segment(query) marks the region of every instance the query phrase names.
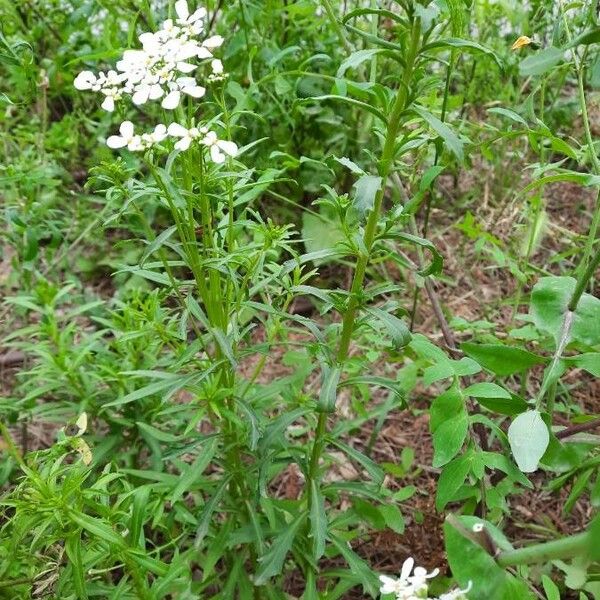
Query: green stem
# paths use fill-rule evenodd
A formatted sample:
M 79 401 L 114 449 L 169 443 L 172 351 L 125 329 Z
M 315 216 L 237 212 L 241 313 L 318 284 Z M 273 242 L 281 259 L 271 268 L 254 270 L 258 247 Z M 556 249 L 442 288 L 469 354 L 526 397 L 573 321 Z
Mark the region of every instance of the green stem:
M 381 187 L 377 193 L 364 231 L 363 242 L 364 251 L 360 253 L 356 261 L 349 299 L 342 321 L 342 330 L 336 356 L 338 363 L 343 363 L 348 356 L 360 301 L 359 297 L 363 287 L 366 271 L 371 255 L 383 202 L 386 183 L 391 172 L 395 154 L 395 146 L 403 111 L 406 109 L 409 98 L 408 91 L 418 52 L 421 33 L 420 20 L 416 19 L 413 26 L 410 46 L 403 75 L 391 113 L 383 149 L 378 168 L 382 180 Z M 327 432 L 327 413 L 322 411 L 319 415 L 309 464 L 306 490 L 309 509 L 312 505 L 311 482 L 318 480 L 320 458 L 325 446 L 325 440 Z
M 445 84 L 441 110 L 440 121 L 445 122 L 450 91 L 450 87 L 455 59 L 455 51 L 451 51 L 450 60 L 446 72 Z M 422 230 L 422 236 L 426 238 L 428 230 L 431 211 L 433 203 L 433 188 L 428 192 L 425 204 L 425 212 Z M 413 300 L 410 315 L 410 330 L 413 330 L 416 314 L 418 307 L 420 292 L 420 288 L 416 285 L 413 295 Z M 436 147 L 433 166 L 438 164 L 440 157 L 440 152 L 437 146 Z
M 345 49 L 347 53 L 352 53 L 353 51 L 352 45 L 348 41 L 340 24 L 334 12 L 330 0 L 322 0 L 322 3 L 329 19 L 340 42 Z
M 593 170 L 596 175 L 600 175 L 600 161 L 596 153 L 595 147 L 590 125 L 589 117 L 585 95 L 585 58 L 587 55 L 587 48 L 581 61 L 579 58 L 575 48 L 572 48 L 572 54 L 578 81 L 578 94 L 587 147 Z M 580 265 L 580 269 L 585 269 L 593 250 L 593 246 L 596 240 L 598 229 L 600 225 L 600 191 L 599 189 L 591 225 L 586 242 L 584 252 L 583 259 Z M 560 5 L 561 13 L 568 41 L 571 42 L 572 38 L 568 20 L 565 13 L 563 4 L 561 0 Z
M 354 328 L 356 316 L 359 305 L 359 294 L 362 288 L 374 241 L 383 201 L 386 182 L 391 171 L 394 158 L 396 140 L 400 125 L 400 116 L 407 106 L 408 96 L 408 88 L 412 75 L 419 46 L 420 34 L 420 21 L 417 20 L 412 32 L 411 46 L 406 62 L 403 78 L 392 109 L 381 159 L 379 165 L 379 173 L 382 179 L 382 184 L 375 197 L 373 207 L 368 217 L 363 239 L 366 252 L 359 254 L 355 267 L 353 280 L 350 291 L 350 298 L 343 318 L 341 338 L 337 353 L 337 362 L 342 362 L 347 358 Z
M 584 532 L 558 540 L 537 544 L 523 548 L 513 550 L 505 551 L 499 554 L 496 561 L 499 566 L 504 567 L 546 562 L 555 559 L 564 559 L 574 557 L 585 553 L 592 543 L 591 534 L 588 532 Z
M 581 297 L 587 286 L 589 281 L 593 276 L 600 263 L 600 248 L 598 248 L 595 255 L 589 263 L 584 271 L 580 274 L 574 291 L 568 306 L 568 310 L 572 312 L 576 310 Z M 587 262 L 585 255 L 581 263 Z

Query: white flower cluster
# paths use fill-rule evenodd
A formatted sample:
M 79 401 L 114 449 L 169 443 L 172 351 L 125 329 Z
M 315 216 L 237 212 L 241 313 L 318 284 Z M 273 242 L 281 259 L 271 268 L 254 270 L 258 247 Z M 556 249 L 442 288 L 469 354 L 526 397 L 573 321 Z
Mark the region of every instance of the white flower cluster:
M 381 583 L 380 592 L 383 595 L 395 594 L 396 600 L 467 600 L 466 594 L 471 590 L 471 582 L 465 590 L 458 589 L 453 590 L 443 594 L 437 598 L 430 598 L 428 592 L 428 580 L 437 576 L 440 570 L 436 569 L 429 573 L 422 567 L 414 567 L 415 561 L 410 557 L 404 561 L 401 571 L 400 577 L 397 579 L 382 575 L 379 578 Z
M 211 59 L 212 74 L 208 77 L 211 82 L 224 78 L 223 65 L 220 60 L 213 57 L 212 50 L 221 46 L 224 40 L 221 36 L 216 35 L 199 42 L 196 38 L 203 32 L 207 13 L 203 7 L 190 14 L 186 0 L 178 0 L 175 4 L 177 20 L 167 19 L 159 31 L 143 33 L 139 37 L 142 46 L 142 50 L 126 50 L 121 60 L 117 62 L 117 69 L 96 74 L 90 71 L 81 71 L 73 83 L 77 89 L 101 92 L 105 97 L 101 107 L 111 112 L 115 109 L 115 103 L 125 96 L 131 96 L 132 101 L 137 105 L 145 104 L 149 100 L 162 99 L 161 104 L 163 108 L 171 110 L 179 106 L 183 93 L 195 98 L 202 98 L 207 91 L 190 75 L 198 66 L 188 61 L 195 59 L 205 60 Z
M 101 92 L 105 97 L 101 107 L 111 112 L 115 109 L 115 103 L 128 94 L 135 105 L 142 105 L 151 100 L 162 99 L 163 109 L 174 109 L 179 105 L 183 93 L 198 99 L 203 97 L 206 91 L 190 74 L 198 66 L 187 61 L 194 59 L 211 59 L 212 73 L 208 80 L 215 81 L 225 78 L 222 61 L 213 57 L 211 51 L 223 43 L 222 36 L 212 36 L 200 43 L 195 39 L 204 29 L 206 11 L 203 7 L 190 14 L 186 0 L 178 0 L 175 4 L 177 20 L 167 19 L 156 33 L 142 33 L 139 38 L 142 44 L 142 50 L 126 50 L 113 71 L 95 73 L 83 70 L 76 78 L 74 84 L 77 89 Z M 132 121 L 123 121 L 119 129 L 120 135 L 112 135 L 107 140 L 107 145 L 112 149 L 125 148 L 134 152 L 146 150 L 170 137 L 176 139 L 174 146 L 177 150 L 186 151 L 194 141 L 207 149 L 213 162 L 219 164 L 224 163 L 227 156 L 236 156 L 238 149 L 234 142 L 219 139 L 216 133 L 205 127 L 186 128 L 178 123 L 158 124 L 151 133 L 136 134 Z
M 177 123 L 171 123 L 168 127 L 163 124 L 157 125 L 152 133 L 136 134 L 132 121 L 124 121 L 119 128 L 120 135 L 110 136 L 107 140 L 107 145 L 111 148 L 115 149 L 127 147 L 131 151 L 143 151 L 161 142 L 170 136 L 178 140 L 175 144 L 175 148 L 181 151 L 186 151 L 195 140 L 209 149 L 211 158 L 217 165 L 225 162 L 227 156 L 235 156 L 238 150 L 237 145 L 233 142 L 218 139 L 217 134 L 206 127 L 193 127 L 188 129 Z

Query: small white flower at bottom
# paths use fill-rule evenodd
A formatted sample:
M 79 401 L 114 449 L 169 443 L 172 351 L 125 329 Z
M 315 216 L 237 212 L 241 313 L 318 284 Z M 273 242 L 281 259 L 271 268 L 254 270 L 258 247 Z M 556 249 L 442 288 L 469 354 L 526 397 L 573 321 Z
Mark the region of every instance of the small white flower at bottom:
M 467 600 L 467 593 L 471 590 L 472 586 L 472 581 L 469 581 L 467 588 L 463 589 L 452 590 L 443 594 L 439 596 L 438 600 Z

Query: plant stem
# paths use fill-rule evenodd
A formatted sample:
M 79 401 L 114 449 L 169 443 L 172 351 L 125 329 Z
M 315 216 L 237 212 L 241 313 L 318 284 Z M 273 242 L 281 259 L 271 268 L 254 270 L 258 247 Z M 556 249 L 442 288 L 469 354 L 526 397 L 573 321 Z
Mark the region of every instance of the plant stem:
M 585 57 L 587 54 L 587 48 L 584 53 L 584 57 L 581 61 L 576 53 L 576 48 L 572 48 L 572 54 L 578 81 L 578 94 L 586 141 L 589 155 L 595 175 L 600 175 L 600 161 L 596 153 L 590 125 L 589 117 L 585 95 L 585 83 L 584 79 L 585 65 Z M 600 223 L 600 191 L 599 189 L 596 201 L 592 222 L 588 235 L 580 268 L 585 269 L 592 253 L 598 230 Z M 560 6 L 561 13 L 568 41 L 572 42 L 572 37 L 562 0 Z
M 408 91 L 418 53 L 421 34 L 420 20 L 416 19 L 413 25 L 410 46 L 402 78 L 391 113 L 378 170 L 382 180 L 380 188 L 375 196 L 373 208 L 369 214 L 363 235 L 364 249 L 357 257 L 348 303 L 342 321 L 342 329 L 336 355 L 337 363 L 342 364 L 348 356 L 360 301 L 359 297 L 363 287 L 366 271 L 371 255 L 383 202 L 386 182 L 391 172 L 394 159 L 396 139 L 400 126 L 402 112 L 406 109 L 409 98 Z M 322 411 L 319 415 L 308 470 L 306 486 L 309 509 L 312 505 L 311 482 L 318 480 L 319 465 L 320 457 L 324 449 L 327 430 L 327 413 Z
M 583 554 L 593 543 L 590 532 L 582 532 L 562 539 L 544 543 L 537 544 L 523 548 L 513 550 L 505 551 L 499 554 L 496 560 L 499 566 L 504 567 L 521 565 L 539 562 L 546 562 L 555 559 L 562 559 L 569 558 Z
M 347 358 L 355 324 L 356 315 L 359 304 L 359 294 L 362 289 L 367 268 L 371 254 L 384 196 L 386 182 L 393 163 L 396 140 L 400 125 L 400 118 L 402 113 L 406 108 L 408 97 L 408 87 L 413 71 L 420 40 L 420 21 L 417 20 L 412 32 L 411 46 L 406 62 L 403 78 L 392 109 L 381 158 L 378 169 L 382 180 L 382 184 L 375 197 L 373 207 L 368 217 L 363 239 L 366 252 L 362 252 L 357 258 L 352 285 L 350 291 L 350 298 L 343 318 L 341 338 L 337 353 L 337 362 L 342 362 Z
M 331 23 L 340 42 L 348 53 L 352 53 L 353 49 L 351 45 L 347 39 L 341 26 L 334 12 L 330 0 L 322 0 L 323 6 Z
M 572 312 L 576 310 L 581 297 L 586 288 L 589 281 L 593 276 L 600 263 L 600 248 L 598 248 L 595 255 L 589 263 L 584 271 L 580 274 L 574 291 L 568 306 L 568 310 Z M 582 268 L 584 261 L 587 262 L 585 255 L 582 260 Z

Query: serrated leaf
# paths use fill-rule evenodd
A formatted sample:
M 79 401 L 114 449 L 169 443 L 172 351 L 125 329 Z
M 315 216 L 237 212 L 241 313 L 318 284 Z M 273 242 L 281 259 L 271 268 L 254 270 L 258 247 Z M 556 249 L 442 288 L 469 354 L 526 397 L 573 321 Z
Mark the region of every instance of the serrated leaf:
M 334 156 L 333 158 L 335 161 L 349 169 L 353 174 L 358 175 L 365 175 L 364 170 L 355 163 L 348 158 L 344 157 L 339 158 Z
M 376 597 L 379 587 L 379 582 L 377 577 L 370 566 L 352 550 L 348 543 L 332 535 L 331 540 L 340 553 L 346 561 L 351 570 L 362 584 L 363 590 L 373 597 Z
M 292 546 L 296 534 L 301 524 L 305 521 L 306 513 L 303 512 L 291 523 L 285 526 L 279 534 L 275 538 L 267 553 L 258 559 L 260 565 L 257 571 L 254 582 L 258 586 L 265 585 L 271 578 L 279 575 L 282 571 L 285 559 Z
M 390 336 L 393 345 L 395 349 L 401 349 L 410 343 L 412 336 L 406 324 L 400 319 L 394 315 L 378 308 L 367 308 L 366 311 L 382 323 L 385 328 L 386 333 Z
M 436 49 L 459 49 L 470 52 L 479 52 L 491 57 L 501 69 L 503 66 L 502 59 L 492 50 L 474 41 L 458 38 L 447 38 L 445 39 L 440 39 L 425 45 L 421 50 L 421 52 L 430 52 Z
M 370 458 L 354 448 L 338 439 L 331 438 L 330 443 L 341 450 L 352 460 L 357 462 L 366 470 L 373 480 L 374 484 L 380 487 L 383 483 L 384 477 L 384 471 Z

